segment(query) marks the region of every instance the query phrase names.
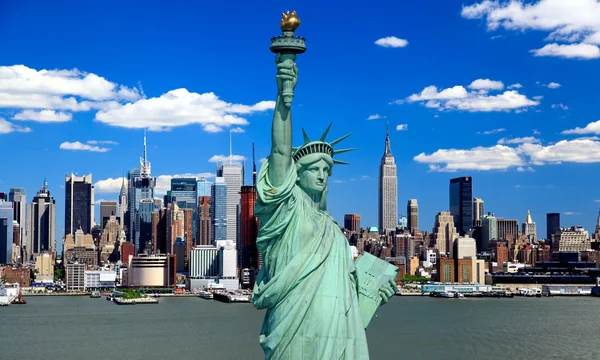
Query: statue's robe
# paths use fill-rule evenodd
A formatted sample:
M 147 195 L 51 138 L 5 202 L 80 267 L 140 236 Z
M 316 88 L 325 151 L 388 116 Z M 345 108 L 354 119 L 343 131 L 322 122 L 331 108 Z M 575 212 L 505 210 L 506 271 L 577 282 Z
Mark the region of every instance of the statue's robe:
M 258 248 L 262 255 L 263 263 L 255 284 L 252 301 L 255 307 L 267 310 L 260 336 L 260 343 L 268 360 L 291 359 L 369 359 L 366 336 L 359 308 L 354 261 L 348 242 L 335 221 L 326 211 L 316 209 L 314 203 L 298 185 L 295 166 L 291 166 L 282 185 L 274 188 L 268 180 L 268 159 L 262 164 L 257 185 L 258 198 L 254 213 L 260 219 L 260 229 L 257 241 Z

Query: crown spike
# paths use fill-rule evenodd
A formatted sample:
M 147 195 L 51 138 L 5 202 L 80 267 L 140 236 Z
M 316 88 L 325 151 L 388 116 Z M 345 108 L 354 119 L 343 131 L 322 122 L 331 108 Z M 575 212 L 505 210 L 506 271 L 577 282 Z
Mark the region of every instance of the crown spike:
M 347 162 L 334 159 L 333 162 L 335 164 L 345 165 L 349 165 L 349 163 Z
M 338 154 L 351 151 L 356 150 L 356 148 L 348 148 L 344 149 L 334 150 L 334 155 L 337 154 Z
M 348 137 L 354 133 L 350 133 L 346 135 L 345 135 L 342 137 L 338 139 L 331 142 L 330 145 L 333 147 L 334 146 Z
M 306 133 L 304 128 L 302 128 L 302 131 L 304 139 L 305 144 L 308 144 L 310 141 L 308 135 Z
M 325 141 L 327 135 L 333 123 L 331 122 L 327 128 L 325 130 L 320 139 L 320 141 Z

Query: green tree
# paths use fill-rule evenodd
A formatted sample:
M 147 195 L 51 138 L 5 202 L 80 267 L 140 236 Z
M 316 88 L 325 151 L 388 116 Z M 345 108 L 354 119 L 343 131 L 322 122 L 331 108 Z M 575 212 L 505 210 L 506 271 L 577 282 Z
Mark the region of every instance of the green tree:
M 65 276 L 65 270 L 62 268 L 56 268 L 54 272 L 54 281 L 63 280 L 64 280 Z
M 401 282 L 406 283 L 420 283 L 422 284 L 430 281 L 430 279 L 426 277 L 414 275 L 407 274 L 401 280 Z

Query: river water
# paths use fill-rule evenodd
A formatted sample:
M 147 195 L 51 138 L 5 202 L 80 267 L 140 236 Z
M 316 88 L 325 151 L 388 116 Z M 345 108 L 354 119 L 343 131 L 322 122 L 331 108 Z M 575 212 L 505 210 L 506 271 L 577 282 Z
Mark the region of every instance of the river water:
M 41 297 L 27 297 L 28 304 L 0 307 L 0 359 L 61 359 L 65 360 L 160 359 L 265 359 L 257 340 L 264 313 L 253 308 L 252 304 L 227 304 L 199 298 L 161 298 L 158 305 L 119 306 L 105 300 L 86 297 L 45 296 Z M 600 359 L 600 299 L 587 297 L 575 298 L 452 299 L 396 296 L 380 309 L 367 330 L 371 359 Z

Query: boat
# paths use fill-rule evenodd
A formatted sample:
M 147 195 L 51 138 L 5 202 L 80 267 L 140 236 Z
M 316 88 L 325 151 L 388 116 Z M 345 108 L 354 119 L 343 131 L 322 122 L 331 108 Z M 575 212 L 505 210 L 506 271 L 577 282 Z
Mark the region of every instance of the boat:
M 199 297 L 206 299 L 213 299 L 214 297 L 213 293 L 209 292 L 210 291 L 201 290 L 199 293 Z
M 229 291 L 219 291 L 212 294 L 214 295 L 214 299 L 220 301 L 229 303 L 240 302 L 250 302 L 251 298 L 251 296 L 245 293 L 236 291 L 237 292 Z
M 90 298 L 99 298 L 101 297 L 100 292 L 96 291 L 94 291 L 90 294 Z
M 12 301 L 12 304 L 27 304 L 27 301 L 25 299 L 24 300 L 20 294 L 19 295 L 16 299 Z

